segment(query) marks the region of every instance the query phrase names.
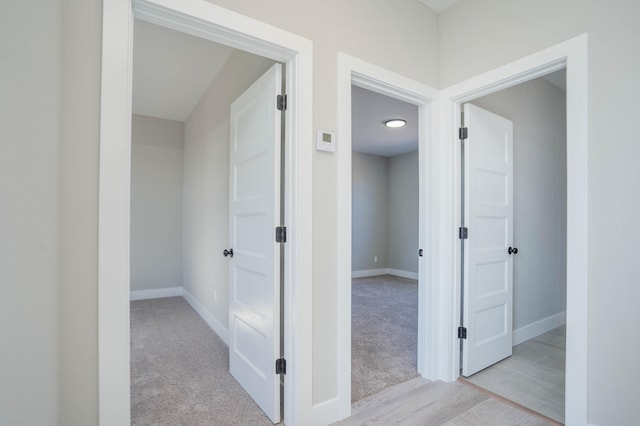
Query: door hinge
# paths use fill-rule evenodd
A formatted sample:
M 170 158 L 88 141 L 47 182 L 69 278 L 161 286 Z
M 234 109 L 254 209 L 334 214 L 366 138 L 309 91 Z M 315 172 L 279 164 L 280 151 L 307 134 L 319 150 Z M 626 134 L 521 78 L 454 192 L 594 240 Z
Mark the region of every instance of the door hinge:
M 281 111 L 285 111 L 287 108 L 287 95 L 277 95 L 277 109 Z
M 286 227 L 282 226 L 278 226 L 280 227 L 276 227 L 275 234 L 275 236 L 276 242 L 281 243 L 285 243 L 286 241 Z
M 468 128 L 466 127 L 463 127 L 459 128 L 459 139 L 462 140 L 466 140 L 468 137 Z
M 467 339 L 467 331 L 466 327 L 458 327 L 458 338 L 461 339 Z
M 468 239 L 468 228 L 466 227 L 459 227 L 459 239 Z
M 280 358 L 275 361 L 275 374 L 286 374 L 286 361 L 284 358 Z

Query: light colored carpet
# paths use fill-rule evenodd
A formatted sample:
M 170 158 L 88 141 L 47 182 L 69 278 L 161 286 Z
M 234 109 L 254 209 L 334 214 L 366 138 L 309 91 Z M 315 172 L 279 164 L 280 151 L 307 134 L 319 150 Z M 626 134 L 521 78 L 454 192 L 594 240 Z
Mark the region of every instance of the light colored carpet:
M 352 403 L 417 376 L 417 332 L 418 292 L 417 281 L 387 275 L 374 277 L 352 279 Z
M 272 425 L 269 420 L 229 373 L 227 347 L 182 297 L 137 301 L 131 302 L 131 425 Z

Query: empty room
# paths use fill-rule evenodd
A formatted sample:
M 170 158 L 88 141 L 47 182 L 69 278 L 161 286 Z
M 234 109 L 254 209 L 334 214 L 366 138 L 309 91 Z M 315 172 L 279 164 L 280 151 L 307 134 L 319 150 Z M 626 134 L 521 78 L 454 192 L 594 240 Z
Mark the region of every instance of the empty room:
M 353 85 L 352 90 L 352 328 L 352 401 L 355 402 L 417 376 L 418 292 L 418 209 L 419 205 L 418 178 L 418 107 Z

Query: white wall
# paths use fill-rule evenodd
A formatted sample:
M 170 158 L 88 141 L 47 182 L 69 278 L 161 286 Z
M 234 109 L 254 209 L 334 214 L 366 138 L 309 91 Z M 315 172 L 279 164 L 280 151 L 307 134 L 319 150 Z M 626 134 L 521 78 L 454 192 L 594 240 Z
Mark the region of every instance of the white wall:
M 352 157 L 352 271 L 359 271 L 388 268 L 387 254 L 388 240 L 388 171 L 388 161 L 386 157 L 368 154 L 353 152 Z M 377 255 L 377 262 L 373 259 Z
M 273 61 L 235 50 L 231 55 L 219 74 L 213 81 L 185 123 L 184 154 L 182 263 L 183 267 L 182 284 L 185 290 L 189 292 L 222 329 L 228 329 L 228 262 L 221 252 L 229 246 L 228 206 L 229 194 L 229 128 L 230 104 L 272 65 Z
M 60 1 L 45 0 L 28 2 L 2 2 L 0 8 L 0 171 L 0 425 L 56 425 L 58 417 L 58 241 L 58 198 L 61 101 L 62 5 Z
M 168 288 L 181 286 L 182 274 L 182 207 L 184 123 L 176 121 L 134 114 L 132 118 L 131 198 L 131 240 L 130 265 L 131 271 L 130 290 L 135 291 Z
M 517 329 L 564 312 L 566 308 L 566 107 L 565 92 L 541 78 L 475 100 L 471 103 L 511 120 L 514 126 L 514 245 L 519 251 L 514 258 L 514 298 L 513 327 Z
M 640 146 L 629 133 L 629 126 L 636 122 L 637 108 L 635 102 L 640 96 L 637 78 L 640 73 L 640 48 L 637 21 L 640 14 L 640 2 L 633 0 L 615 0 L 604 2 L 595 0 L 535 1 L 489 0 L 483 1 L 463 0 L 441 16 L 439 29 L 440 39 L 440 73 L 442 86 L 446 87 L 588 31 L 589 125 L 588 131 L 589 171 L 588 196 L 589 282 L 584 284 L 588 297 L 588 422 L 595 425 L 629 424 L 640 417 L 640 406 L 636 398 L 639 373 L 631 367 L 633 354 L 640 352 L 640 339 L 636 338 L 640 314 L 636 303 L 640 298 L 640 279 L 637 272 L 637 242 L 640 238 L 640 228 L 632 226 L 640 215 L 640 197 L 634 185 L 640 181 L 640 168 L 636 165 L 640 154 Z
M 417 254 L 418 248 L 418 151 L 393 157 L 386 157 L 356 152 L 352 152 L 352 271 L 360 271 L 390 269 L 418 274 Z M 374 261 L 374 256 L 378 256 L 378 262 Z
M 387 226 L 388 242 L 388 268 L 418 274 L 418 260 L 419 194 L 418 190 L 419 180 L 419 160 L 418 151 L 388 158 L 388 222 Z

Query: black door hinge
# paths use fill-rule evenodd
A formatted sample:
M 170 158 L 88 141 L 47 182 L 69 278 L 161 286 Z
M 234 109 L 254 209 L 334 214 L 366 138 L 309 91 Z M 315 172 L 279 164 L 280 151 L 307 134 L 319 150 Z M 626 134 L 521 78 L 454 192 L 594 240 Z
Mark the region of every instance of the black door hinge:
M 458 338 L 461 339 L 467 339 L 467 331 L 466 327 L 458 327 Z
M 275 234 L 275 236 L 276 242 L 281 243 L 285 243 L 286 241 L 286 227 L 282 226 L 278 226 L 280 227 L 276 227 Z
M 287 95 L 278 95 L 277 98 L 277 109 L 281 111 L 285 111 L 287 108 Z
M 423 257 L 423 249 L 419 249 L 418 253 L 419 257 Z
M 280 358 L 275 361 L 275 374 L 286 374 L 286 361 L 284 358 Z
M 468 137 L 468 128 L 466 127 L 463 127 L 459 128 L 459 139 L 462 140 L 466 140 Z
M 468 239 L 468 228 L 466 227 L 459 227 L 459 239 Z

